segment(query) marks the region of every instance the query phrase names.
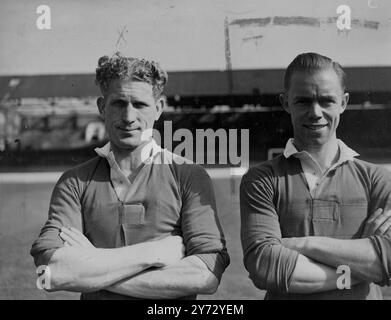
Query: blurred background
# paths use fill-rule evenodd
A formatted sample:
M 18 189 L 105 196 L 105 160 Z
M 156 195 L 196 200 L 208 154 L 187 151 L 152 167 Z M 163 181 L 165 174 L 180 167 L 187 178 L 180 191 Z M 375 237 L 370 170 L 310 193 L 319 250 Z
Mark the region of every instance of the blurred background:
M 45 293 L 35 287 L 35 269 L 28 251 L 46 218 L 51 191 L 61 172 L 94 156 L 94 148 L 106 142 L 105 130 L 96 106 L 96 100 L 100 93 L 94 82 L 94 72 L 99 57 L 121 51 L 124 55 L 157 60 L 169 72 L 165 112 L 156 127 L 163 135 L 163 121 L 172 121 L 173 130 L 185 128 L 193 132 L 197 129 L 249 129 L 249 145 L 250 165 L 263 161 L 279 153 L 293 133 L 289 117 L 280 107 L 278 94 L 282 92 L 284 69 L 298 53 L 313 51 L 326 55 L 341 63 L 348 76 L 347 88 L 350 93 L 349 107 L 342 116 L 337 135 L 365 159 L 391 168 L 391 17 L 391 4 L 388 0 L 322 1 L 307 0 L 285 1 L 281 0 L 207 1 L 174 0 L 92 1 L 69 1 L 3 0 L 0 5 L 0 285 L 0 299 L 78 299 L 78 293 Z M 252 285 L 243 266 L 239 235 L 238 187 L 241 176 L 230 176 L 229 165 L 208 165 L 207 169 L 214 181 L 220 218 L 224 228 L 232 261 L 216 294 L 200 297 L 206 299 L 262 299 L 264 294 Z M 46 21 L 41 20 L 43 12 L 36 9 L 46 4 Z M 384 290 L 386 297 L 391 299 L 391 292 Z M 242 147 L 238 138 L 237 149 Z

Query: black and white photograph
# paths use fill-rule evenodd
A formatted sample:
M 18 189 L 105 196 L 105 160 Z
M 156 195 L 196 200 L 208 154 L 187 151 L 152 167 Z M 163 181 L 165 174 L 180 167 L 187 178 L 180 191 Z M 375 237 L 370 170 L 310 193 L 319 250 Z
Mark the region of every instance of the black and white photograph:
M 256 301 L 260 309 L 266 300 L 391 300 L 391 2 L 387 0 L 198 0 L 0 0 L 0 300 L 140 300 L 144 316 L 188 318 L 194 315 L 246 316 L 246 301 Z M 167 308 L 160 301 L 170 301 Z

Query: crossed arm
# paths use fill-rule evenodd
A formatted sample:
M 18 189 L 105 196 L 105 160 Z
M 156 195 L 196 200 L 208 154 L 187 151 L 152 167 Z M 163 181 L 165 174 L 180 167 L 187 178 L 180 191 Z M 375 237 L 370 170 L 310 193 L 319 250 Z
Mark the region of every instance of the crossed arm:
M 381 260 L 373 245 L 369 237 L 373 235 L 388 235 L 391 231 L 391 211 L 384 212 L 380 209 L 375 211 L 367 221 L 361 239 L 347 240 L 336 239 L 327 237 L 309 237 L 283 238 L 282 243 L 285 247 L 297 251 L 300 255 L 293 274 L 290 292 L 305 293 L 313 289 L 323 291 L 335 289 L 338 275 L 335 270 L 340 266 L 345 265 L 349 267 L 351 272 L 353 285 L 362 281 L 369 282 L 381 282 L 384 277 L 384 272 Z M 319 276 L 316 276 L 318 270 Z
M 337 289 L 339 275 L 336 270 L 339 265 L 347 265 L 351 268 L 351 285 L 364 281 L 369 282 L 378 282 L 384 280 L 384 273 L 383 265 L 378 253 L 369 237 L 375 235 L 389 235 L 391 222 L 390 212 L 376 211 L 367 222 L 362 239 L 348 240 L 342 240 L 323 237 L 282 238 L 278 217 L 273 201 L 273 189 L 272 184 L 268 182 L 267 172 L 263 181 L 243 180 L 241 187 L 242 242 L 244 253 L 244 263 L 255 285 L 260 288 L 273 291 L 303 294 L 322 292 Z
M 48 265 L 51 272 L 51 291 L 64 290 L 82 292 L 96 291 L 102 289 L 125 295 L 141 298 L 174 298 L 201 293 L 207 294 L 212 293 L 217 289 L 218 281 L 214 274 L 208 270 L 204 262 L 196 256 L 184 257 L 184 247 L 180 236 L 171 236 L 161 240 L 147 242 L 115 249 L 96 249 L 81 232 L 74 228 L 62 228 L 60 235 L 64 242 L 65 246 L 55 251 Z
M 335 269 L 339 266 L 345 265 L 349 267 L 353 276 L 358 279 L 368 282 L 381 282 L 383 279 L 383 269 L 380 258 L 375 250 L 371 240 L 368 238 L 349 240 L 344 240 L 325 237 L 303 237 L 299 238 L 286 238 L 281 241 L 285 246 L 296 251 L 305 256 L 320 263 Z
M 37 265 L 46 265 L 50 268 L 51 286 L 48 291 L 63 290 L 81 292 L 90 292 L 102 289 L 133 297 L 144 298 L 176 298 L 199 294 L 210 294 L 216 291 L 222 273 L 229 263 L 229 257 L 226 251 L 224 237 L 219 228 L 212 183 L 204 170 L 192 167 L 187 171 L 190 176 L 186 181 L 180 181 L 184 191 L 181 223 L 182 236 L 170 236 L 166 238 L 118 248 L 103 249 L 94 247 L 84 235 L 78 230 L 82 230 L 82 217 L 81 200 L 85 186 L 77 177 L 83 173 L 70 171 L 62 176 L 54 189 L 49 210 L 49 217 L 38 239 L 34 242 L 31 251 Z M 57 230 L 63 226 L 75 227 L 70 229 L 62 228 L 60 236 Z M 184 244 L 186 244 L 186 258 Z
M 309 237 L 282 239 L 282 244 L 288 248 L 297 252 L 322 265 L 322 268 L 332 268 L 334 271 L 338 266 L 345 265 L 349 267 L 352 275 L 352 284 L 363 281 L 368 282 L 374 282 L 384 284 L 389 284 L 390 271 L 391 239 L 391 213 L 390 209 L 391 199 L 391 176 L 389 171 L 376 167 L 378 168 L 372 168 L 363 176 L 366 180 L 366 184 L 372 186 L 369 188 L 371 203 L 371 208 L 374 212 L 365 223 L 363 231 L 361 235 L 361 239 L 337 239 L 326 237 Z M 298 263 L 294 271 L 293 280 L 295 280 L 295 274 L 307 271 Z M 292 289 L 295 289 L 295 281 L 292 281 Z
M 219 282 L 215 275 L 206 268 L 204 262 L 196 256 L 188 256 L 174 264 L 169 266 L 153 270 L 143 272 L 137 275 L 118 282 L 105 289 L 118 294 L 128 295 L 139 298 L 150 299 L 159 299 L 163 298 L 172 299 L 185 296 L 189 296 L 197 294 L 213 294 L 217 289 Z

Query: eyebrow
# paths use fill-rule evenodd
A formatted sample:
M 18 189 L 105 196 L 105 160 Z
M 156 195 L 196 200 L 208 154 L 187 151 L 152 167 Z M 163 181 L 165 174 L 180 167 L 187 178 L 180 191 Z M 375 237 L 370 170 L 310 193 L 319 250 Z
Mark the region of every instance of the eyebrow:
M 330 99 L 334 100 L 338 97 L 337 96 L 331 95 L 322 95 L 318 98 L 321 99 Z
M 110 101 L 113 102 L 119 101 L 128 103 L 129 99 L 129 97 L 125 95 L 119 94 L 117 94 L 110 97 Z M 130 102 L 133 104 L 142 104 L 147 105 L 148 103 L 146 100 L 140 97 L 136 96 L 130 96 Z
M 315 98 L 312 96 L 296 96 L 292 99 L 297 100 L 312 100 Z M 318 99 L 332 99 L 334 100 L 338 97 L 334 95 L 321 95 L 316 98 Z
M 295 96 L 293 100 L 313 100 L 313 97 L 311 96 Z
M 113 95 L 112 95 L 109 97 L 113 100 L 121 99 L 123 100 L 127 100 L 127 96 L 122 94 L 115 94 Z

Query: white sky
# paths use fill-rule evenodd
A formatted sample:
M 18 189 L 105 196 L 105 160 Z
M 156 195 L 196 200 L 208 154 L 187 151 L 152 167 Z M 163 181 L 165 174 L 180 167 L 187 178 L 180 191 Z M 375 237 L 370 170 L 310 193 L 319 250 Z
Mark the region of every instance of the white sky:
M 375 29 L 353 26 L 349 32 L 339 32 L 335 24 L 323 24 L 319 27 L 307 26 L 278 26 L 270 24 L 266 27 L 254 26 L 240 28 L 236 25 L 230 25 L 232 65 L 234 69 L 251 68 L 283 68 L 299 53 L 306 51 L 316 51 L 330 56 L 345 66 L 391 65 L 391 1 L 387 0 L 194 0 L 87 0 L 83 1 L 69 0 L 1 0 L 0 9 L 0 75 L 67 73 L 93 73 L 99 56 L 121 50 L 125 55 L 155 59 L 169 70 L 225 70 L 224 19 L 261 18 L 277 16 L 289 17 L 294 16 L 313 17 L 323 19 L 337 16 L 336 9 L 341 4 L 349 5 L 352 11 L 352 19 L 378 21 L 379 28 Z M 51 8 L 51 30 L 37 30 L 37 7 L 44 4 Z M 120 29 L 125 27 L 124 40 L 116 47 Z M 243 38 L 258 36 L 257 40 L 244 41 Z

